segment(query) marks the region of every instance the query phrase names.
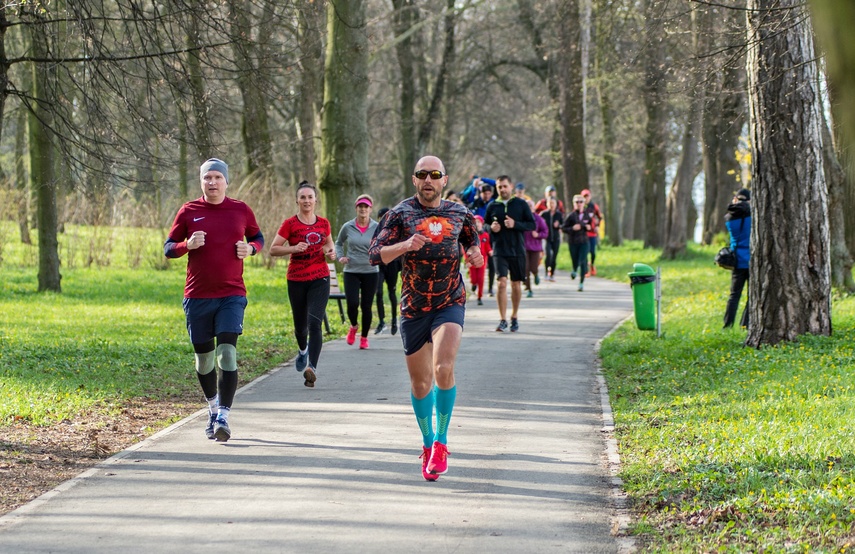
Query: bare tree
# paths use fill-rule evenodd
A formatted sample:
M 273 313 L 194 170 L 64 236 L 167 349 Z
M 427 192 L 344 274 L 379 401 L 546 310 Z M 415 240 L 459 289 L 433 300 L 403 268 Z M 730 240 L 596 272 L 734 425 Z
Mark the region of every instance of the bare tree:
M 855 15 L 855 4 L 842 0 L 810 0 L 817 39 L 824 49 L 828 76 L 828 86 L 835 129 L 826 129 L 824 142 L 829 188 L 830 223 L 832 238 L 832 285 L 854 291 L 855 283 L 852 276 L 853 256 L 855 252 L 855 165 L 852 154 L 855 143 L 855 69 L 855 42 L 848 28 Z M 841 167 L 837 160 L 842 160 L 847 167 Z
M 367 71 L 368 51 L 364 0 L 331 0 L 328 10 L 328 27 L 329 31 L 325 71 L 324 106 L 322 120 L 322 141 L 320 186 L 326 206 L 326 214 L 335 229 L 352 216 L 351 203 L 357 195 L 369 189 L 368 156 L 367 101 L 368 79 Z
M 663 257 L 671 260 L 686 250 L 687 238 L 689 234 L 688 219 L 693 206 L 692 195 L 694 180 L 697 174 L 698 142 L 704 98 L 703 80 L 706 75 L 703 55 L 706 50 L 706 41 L 708 36 L 710 16 L 706 10 L 700 8 L 698 4 L 692 4 L 690 13 L 691 23 L 691 57 L 687 80 L 688 108 L 685 115 L 685 122 L 680 159 L 675 177 L 666 201 L 665 226 Z
M 751 133 L 753 152 L 751 260 L 749 290 L 750 325 L 746 344 L 753 347 L 795 340 L 802 334 L 827 335 L 831 334 L 830 264 L 827 192 L 823 169 L 819 106 L 812 29 L 801 0 L 748 0 L 748 71 Z
M 642 60 L 645 76 L 643 91 L 647 120 L 645 143 L 645 169 L 643 181 L 644 247 L 661 247 L 663 243 L 665 203 L 665 194 L 667 121 L 666 100 L 665 42 L 662 24 L 662 15 L 663 5 L 657 0 L 645 0 L 644 11 L 647 24 Z

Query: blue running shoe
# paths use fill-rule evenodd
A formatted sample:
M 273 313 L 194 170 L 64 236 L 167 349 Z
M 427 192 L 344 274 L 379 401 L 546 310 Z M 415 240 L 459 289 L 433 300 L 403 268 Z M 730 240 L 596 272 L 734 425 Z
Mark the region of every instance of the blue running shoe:
M 209 413 L 209 419 L 208 424 L 205 431 L 207 438 L 212 440 L 215 438 L 214 434 L 214 430 L 215 424 L 217 417 L 217 413 Z
M 214 437 L 217 442 L 225 442 L 229 440 L 230 436 L 230 429 L 226 420 L 218 418 L 215 423 L 214 430 Z
M 308 346 L 305 353 L 298 353 L 295 362 L 295 368 L 297 372 L 303 372 L 306 368 L 308 364 Z

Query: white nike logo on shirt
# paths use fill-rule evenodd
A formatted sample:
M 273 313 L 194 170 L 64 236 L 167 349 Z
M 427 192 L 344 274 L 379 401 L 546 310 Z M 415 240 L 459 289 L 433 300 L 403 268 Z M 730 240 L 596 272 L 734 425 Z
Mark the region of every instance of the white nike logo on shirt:
M 194 217 L 193 221 L 196 222 L 201 220 L 204 219 L 204 215 L 203 217 L 196 218 Z

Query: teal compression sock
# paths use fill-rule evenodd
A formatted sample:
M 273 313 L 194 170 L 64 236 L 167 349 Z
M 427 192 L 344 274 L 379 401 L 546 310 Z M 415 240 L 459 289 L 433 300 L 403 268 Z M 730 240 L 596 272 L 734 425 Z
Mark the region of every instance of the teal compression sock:
M 446 390 L 435 387 L 437 424 L 437 441 L 443 444 L 447 444 L 447 436 L 448 428 L 452 413 L 456 397 L 456 385 L 451 388 Z
M 423 436 L 423 443 L 425 447 L 431 447 L 434 441 L 434 432 L 432 426 L 432 422 L 435 399 L 433 390 L 427 396 L 421 399 L 417 399 L 411 392 L 411 400 L 420 430 Z

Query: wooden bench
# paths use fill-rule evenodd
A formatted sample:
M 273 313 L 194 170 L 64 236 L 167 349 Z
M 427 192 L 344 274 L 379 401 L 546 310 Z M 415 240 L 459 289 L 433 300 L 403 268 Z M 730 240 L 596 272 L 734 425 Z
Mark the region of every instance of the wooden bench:
M 335 264 L 331 263 L 328 263 L 330 287 L 330 293 L 329 298 L 337 301 L 342 323 L 346 321 L 344 309 L 342 301 L 346 299 L 345 295 L 342 291 L 339 285 Z M 331 333 L 329 322 L 325 312 L 324 319 L 324 323 L 327 335 Z

